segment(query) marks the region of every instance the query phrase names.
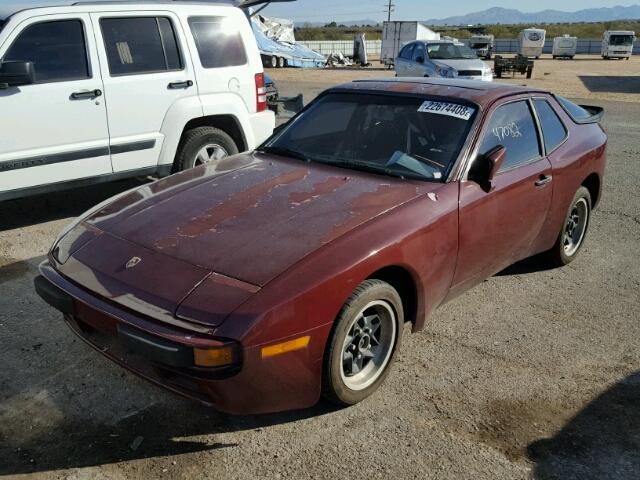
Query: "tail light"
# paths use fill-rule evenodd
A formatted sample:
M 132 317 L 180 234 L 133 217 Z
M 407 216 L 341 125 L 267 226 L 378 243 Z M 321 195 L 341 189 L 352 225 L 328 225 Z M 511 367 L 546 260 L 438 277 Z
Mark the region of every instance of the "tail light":
M 268 109 L 265 83 L 264 73 L 260 73 L 255 75 L 256 93 L 256 100 L 257 112 L 262 112 Z

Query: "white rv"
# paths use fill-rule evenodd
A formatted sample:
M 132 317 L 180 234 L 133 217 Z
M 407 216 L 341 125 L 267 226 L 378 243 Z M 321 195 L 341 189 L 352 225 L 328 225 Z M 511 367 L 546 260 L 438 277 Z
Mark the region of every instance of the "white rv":
M 440 40 L 440 34 L 433 31 L 419 22 L 413 21 L 393 21 L 391 22 L 384 22 L 383 29 L 383 35 L 380 62 L 387 66 L 393 65 L 401 49 L 410 42 L 418 40 Z
M 633 52 L 633 47 L 635 39 L 635 32 L 631 31 L 607 31 L 603 33 L 602 52 L 601 54 L 603 59 L 618 58 L 626 58 L 628 61 Z
M 577 37 L 573 37 L 567 34 L 566 34 L 561 37 L 554 37 L 553 48 L 552 53 L 553 59 L 560 58 L 568 58 L 573 59 L 576 54 L 578 41 Z
M 494 35 L 475 35 L 470 38 L 468 43 L 470 48 L 476 52 L 477 56 L 483 58 L 487 59 L 491 59 L 492 57 L 495 42 Z
M 523 29 L 519 36 L 520 50 L 520 54 L 526 57 L 532 57 L 539 58 L 542 54 L 545 43 L 546 35 L 546 30 L 533 28 Z

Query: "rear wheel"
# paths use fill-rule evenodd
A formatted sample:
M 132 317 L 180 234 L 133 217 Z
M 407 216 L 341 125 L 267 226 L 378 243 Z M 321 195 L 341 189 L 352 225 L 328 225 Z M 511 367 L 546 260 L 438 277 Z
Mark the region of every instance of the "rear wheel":
M 578 255 L 584 243 L 589 226 L 592 208 L 592 200 L 588 189 L 584 187 L 580 187 L 576 193 L 567 214 L 563 227 L 553 248 L 546 253 L 548 257 L 556 266 L 564 266 L 572 262 Z
M 224 158 L 238 153 L 238 148 L 233 139 L 225 132 L 219 129 L 212 127 L 198 127 L 186 133 L 181 145 L 180 150 L 176 158 L 175 167 L 175 171 L 181 171 L 203 165 L 210 165 L 215 166 Z
M 323 395 L 331 401 L 342 406 L 353 405 L 363 400 L 376 391 L 388 374 L 391 365 L 400 344 L 404 320 L 401 300 L 396 290 L 387 283 L 379 280 L 367 280 L 358 287 L 346 302 L 338 316 L 326 350 L 323 372 Z
M 284 68 L 286 65 L 286 61 L 283 57 L 279 57 L 277 60 L 277 64 L 278 68 Z

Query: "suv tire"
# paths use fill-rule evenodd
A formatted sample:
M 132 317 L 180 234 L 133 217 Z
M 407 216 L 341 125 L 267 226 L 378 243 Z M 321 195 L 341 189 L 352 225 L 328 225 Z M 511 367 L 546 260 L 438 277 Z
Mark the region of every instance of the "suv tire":
M 238 147 L 232 138 L 225 131 L 212 127 L 198 127 L 187 132 L 184 136 L 176 158 L 174 170 L 177 172 L 187 170 L 202 165 L 215 165 L 224 158 L 239 153 Z

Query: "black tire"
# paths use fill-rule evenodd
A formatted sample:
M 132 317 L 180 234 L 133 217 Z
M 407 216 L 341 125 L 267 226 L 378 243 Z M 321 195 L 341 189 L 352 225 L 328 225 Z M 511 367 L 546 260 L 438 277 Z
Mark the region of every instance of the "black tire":
M 569 208 L 560 232 L 553 248 L 544 254 L 552 264 L 561 267 L 567 265 L 577 258 L 584 244 L 590 224 L 592 208 L 592 201 L 590 193 L 588 189 L 584 187 L 580 187 L 574 197 Z M 583 201 L 586 202 L 586 216 L 583 230 L 578 247 L 568 255 L 565 245 L 565 236 L 570 219 L 577 205 Z
M 356 404 L 373 394 L 384 381 L 388 374 L 401 343 L 402 331 L 404 323 L 404 316 L 401 298 L 395 289 L 387 283 L 380 280 L 367 280 L 357 287 L 346 302 L 338 315 L 326 348 L 323 369 L 322 386 L 323 396 L 333 403 L 342 406 L 348 406 Z M 343 349 L 347 336 L 353 328 L 360 328 L 355 322 L 360 316 L 372 302 L 378 302 L 387 306 L 395 314 L 393 319 L 387 320 L 386 333 L 389 333 L 391 322 L 395 322 L 395 337 L 387 343 L 389 349 L 382 355 L 388 359 L 384 365 L 370 380 L 376 379 L 365 388 L 355 389 L 350 387 L 343 378 L 343 357 L 345 353 Z M 382 322 L 378 332 L 382 332 Z M 366 365 L 361 371 L 366 372 Z M 386 342 L 381 341 L 380 345 Z
M 286 60 L 282 57 L 278 57 L 277 62 L 277 67 L 280 68 L 285 68 L 286 64 Z
M 230 135 L 222 130 L 212 127 L 201 127 L 195 128 L 185 133 L 180 145 L 174 164 L 174 172 L 187 170 L 196 166 L 195 161 L 197 155 L 201 150 L 209 145 L 216 145 L 222 147 L 226 152 L 226 156 L 236 155 L 239 151 L 238 147 Z

